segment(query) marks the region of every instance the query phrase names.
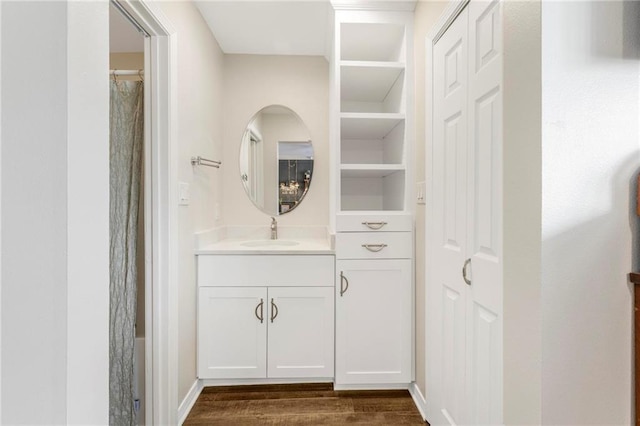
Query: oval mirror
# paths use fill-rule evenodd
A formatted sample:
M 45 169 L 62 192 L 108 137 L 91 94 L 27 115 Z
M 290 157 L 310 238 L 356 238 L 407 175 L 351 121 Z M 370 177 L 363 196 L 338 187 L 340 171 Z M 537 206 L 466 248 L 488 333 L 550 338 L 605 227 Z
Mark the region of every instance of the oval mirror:
M 309 189 L 313 173 L 313 148 L 307 127 L 295 112 L 286 107 L 278 105 L 270 105 L 258 111 L 249 122 L 242 137 L 239 160 L 240 166 L 240 176 L 246 193 L 255 206 L 268 215 L 275 216 L 290 212 L 301 203 Z

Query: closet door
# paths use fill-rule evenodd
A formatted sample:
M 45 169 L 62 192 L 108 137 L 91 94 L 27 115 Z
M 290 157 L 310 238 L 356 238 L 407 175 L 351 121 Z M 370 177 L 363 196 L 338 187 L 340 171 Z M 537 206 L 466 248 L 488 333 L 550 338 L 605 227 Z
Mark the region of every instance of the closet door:
M 468 235 L 467 258 L 471 259 L 468 270 L 471 283 L 468 287 L 467 312 L 467 352 L 466 369 L 468 392 L 468 423 L 477 425 L 502 424 L 502 335 L 503 290 L 502 279 L 502 115 L 502 61 L 501 2 L 472 2 L 468 5 L 469 15 L 469 79 L 468 102 L 469 120 Z
M 429 243 L 433 257 L 427 290 L 429 297 L 429 348 L 427 374 L 429 422 L 434 425 L 447 424 L 485 425 L 502 423 L 502 346 L 502 301 L 502 57 L 501 2 L 471 1 L 433 48 L 433 101 L 434 109 L 432 167 L 433 231 Z
M 467 250 L 467 207 L 468 107 L 468 94 L 467 79 L 468 60 L 467 27 L 468 12 L 465 8 L 434 47 L 434 69 L 433 92 L 434 96 L 433 149 L 433 240 L 433 267 L 430 288 L 431 341 L 428 345 L 432 348 L 428 368 L 427 392 L 431 424 L 466 424 L 465 409 L 465 357 L 466 297 L 467 287 L 461 273 Z

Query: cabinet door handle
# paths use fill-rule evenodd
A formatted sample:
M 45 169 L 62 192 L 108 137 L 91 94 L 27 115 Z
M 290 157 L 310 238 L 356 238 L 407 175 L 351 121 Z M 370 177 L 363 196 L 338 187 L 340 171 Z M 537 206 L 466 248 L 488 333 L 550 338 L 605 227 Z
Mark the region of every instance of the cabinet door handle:
M 386 247 L 387 247 L 387 244 L 362 244 L 362 247 L 372 252 L 379 252 Z
M 467 268 L 470 264 L 471 263 L 471 259 L 469 258 L 470 259 L 465 260 L 462 270 L 463 279 L 467 285 L 471 285 L 472 284 L 471 280 L 467 277 Z
M 347 290 L 349 286 L 349 284 L 348 280 L 345 275 L 344 277 L 343 271 L 341 271 L 340 276 L 341 280 L 340 287 L 340 296 L 342 297 L 343 295 Z M 343 287 L 343 283 L 347 284 Z
M 275 305 L 274 300 L 272 297 L 271 302 L 271 322 L 272 324 L 274 320 L 278 315 L 278 308 L 276 304 Z
M 363 222 L 361 223 L 371 229 L 376 230 L 380 229 L 388 223 L 386 222 L 383 221 L 379 222 Z
M 256 317 L 260 320 L 260 323 L 263 323 L 263 318 L 264 320 L 263 313 L 263 300 L 261 297 L 260 302 L 256 307 L 254 312 Z M 260 313 L 258 316 L 258 309 L 260 309 Z

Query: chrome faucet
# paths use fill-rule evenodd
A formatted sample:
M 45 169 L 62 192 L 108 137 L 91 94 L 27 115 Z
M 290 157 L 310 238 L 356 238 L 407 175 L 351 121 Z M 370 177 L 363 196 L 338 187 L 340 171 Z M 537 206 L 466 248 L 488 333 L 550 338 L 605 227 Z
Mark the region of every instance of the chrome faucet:
M 270 227 L 271 231 L 271 240 L 276 240 L 277 238 L 277 222 L 275 218 L 273 217 L 271 217 L 271 223 Z

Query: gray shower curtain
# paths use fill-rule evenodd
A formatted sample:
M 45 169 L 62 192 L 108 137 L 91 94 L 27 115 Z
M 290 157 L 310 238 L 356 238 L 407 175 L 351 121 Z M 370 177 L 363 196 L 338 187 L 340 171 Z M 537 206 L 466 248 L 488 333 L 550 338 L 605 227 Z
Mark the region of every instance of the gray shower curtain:
M 138 219 L 143 142 L 143 83 L 136 81 L 111 81 L 110 100 L 110 346 L 110 387 L 109 391 L 110 403 L 109 424 L 117 426 L 128 426 L 136 424 L 134 407 L 133 380 L 137 279 L 136 259 Z

